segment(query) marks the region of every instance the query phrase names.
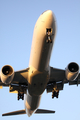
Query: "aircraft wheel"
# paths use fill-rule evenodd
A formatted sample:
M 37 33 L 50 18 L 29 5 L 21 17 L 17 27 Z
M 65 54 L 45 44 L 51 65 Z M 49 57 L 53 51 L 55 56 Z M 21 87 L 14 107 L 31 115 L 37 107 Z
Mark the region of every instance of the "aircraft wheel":
M 22 100 L 24 100 L 24 96 L 22 96 Z
M 46 43 L 49 43 L 49 40 L 47 38 Z
M 58 96 L 55 97 L 58 98 Z
M 52 43 L 52 40 L 50 40 L 50 43 Z
M 56 98 L 58 98 L 59 93 L 57 92 Z
M 19 100 L 20 99 L 19 96 L 19 94 L 17 98 Z
M 52 97 L 53 100 L 54 96 L 54 94 Z
M 23 101 L 24 99 L 24 94 L 21 95 L 22 99 Z

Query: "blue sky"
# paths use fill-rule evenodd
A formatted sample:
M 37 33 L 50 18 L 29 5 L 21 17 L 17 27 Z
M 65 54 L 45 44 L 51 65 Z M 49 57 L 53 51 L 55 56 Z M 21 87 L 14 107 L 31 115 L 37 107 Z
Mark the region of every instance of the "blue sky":
M 57 68 L 65 69 L 66 66 L 71 62 L 76 62 L 80 65 L 80 36 L 80 0 L 56 0 L 58 1 L 52 0 L 33 0 L 35 1 L 27 0 L 13 0 L 15 1 L 9 0 L 0 0 L 0 69 L 6 64 L 10 64 L 14 69 L 15 71 L 26 68 L 28 67 L 32 40 L 33 34 L 34 26 L 38 18 L 42 12 L 49 9 L 53 11 L 55 15 L 56 18 L 57 30 L 54 47 L 53 50 L 50 62 L 50 65 Z M 51 94 L 47 94 L 45 90 L 44 94 L 42 96 L 41 103 L 39 108 L 51 109 L 56 111 L 56 113 L 51 115 L 49 114 L 45 115 L 39 115 L 33 114 L 30 118 L 26 115 L 16 116 L 6 117 L 2 117 L 2 113 L 18 110 L 24 109 L 24 101 L 20 100 L 21 101 L 17 101 L 17 96 L 18 95 L 9 93 L 9 88 L 6 88 L 0 89 L 0 120 L 12 120 L 16 119 L 23 120 L 21 119 L 28 120 L 34 120 L 32 119 L 39 120 L 44 120 L 42 119 L 51 120 L 72 120 L 80 120 L 80 92 L 80 84 L 77 88 L 77 86 L 70 86 L 67 84 L 68 85 L 64 85 L 64 90 L 60 92 L 58 100 L 57 98 L 53 99 L 51 98 Z

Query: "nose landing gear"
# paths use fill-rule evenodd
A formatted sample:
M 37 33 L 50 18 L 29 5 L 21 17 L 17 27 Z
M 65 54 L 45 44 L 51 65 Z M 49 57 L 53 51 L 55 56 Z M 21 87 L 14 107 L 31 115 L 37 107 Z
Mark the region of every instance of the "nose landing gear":
M 49 28 L 47 29 L 46 30 L 47 38 L 46 43 L 50 43 L 48 42 L 52 43 L 51 34 L 52 36 L 52 30 L 53 29 Z

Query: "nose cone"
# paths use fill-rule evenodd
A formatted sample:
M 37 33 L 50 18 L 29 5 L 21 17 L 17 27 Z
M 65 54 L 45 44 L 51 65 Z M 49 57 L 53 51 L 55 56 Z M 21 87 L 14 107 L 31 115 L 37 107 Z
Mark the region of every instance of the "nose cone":
M 44 23 L 44 24 L 46 28 L 55 28 L 55 18 L 53 12 L 50 10 L 46 10 L 48 11 L 43 12 L 41 16 L 41 22 Z
M 50 10 L 48 10 L 42 13 L 42 14 L 46 16 L 47 17 L 53 17 L 53 12 Z
M 37 28 L 37 26 L 42 27 L 42 26 L 48 28 L 54 28 L 55 29 L 56 28 L 55 23 L 55 17 L 52 11 L 50 10 L 46 10 L 48 11 L 45 11 L 41 14 L 36 23 L 35 28 Z
M 43 33 L 45 36 L 46 34 L 46 30 L 47 28 L 51 28 L 52 29 L 52 33 L 55 37 L 56 33 L 56 26 L 55 17 L 52 11 L 50 10 L 46 10 L 48 11 L 43 12 L 40 16 L 37 21 L 34 29 L 35 29 L 34 32 L 34 37 L 36 33 L 37 34 L 39 38 L 39 35 L 40 35 L 41 38 L 41 34 L 38 33 L 40 33 L 40 30 L 42 34 Z
M 45 23 L 44 24 L 44 27 L 47 28 L 52 28 L 53 30 L 53 32 L 54 36 L 56 32 L 56 28 L 55 17 L 52 11 L 50 10 L 46 10 L 48 11 L 43 12 L 41 16 L 41 22 Z
M 47 21 L 48 20 L 49 21 L 50 20 L 52 22 L 56 21 L 55 20 L 53 13 L 51 10 L 48 10 L 42 13 L 42 20 Z
M 47 10 L 49 11 L 46 11 L 47 16 L 51 18 L 53 18 L 53 12 L 51 10 Z

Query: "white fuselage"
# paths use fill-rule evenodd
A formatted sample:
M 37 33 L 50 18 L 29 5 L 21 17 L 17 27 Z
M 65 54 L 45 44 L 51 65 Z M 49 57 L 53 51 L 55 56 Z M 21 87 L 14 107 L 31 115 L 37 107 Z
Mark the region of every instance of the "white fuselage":
M 56 31 L 55 19 L 53 14 L 51 10 L 48 10 L 46 11 L 40 15 L 40 16 L 35 25 L 34 30 L 32 43 L 30 59 L 29 66 L 28 83 L 28 92 L 26 93 L 24 98 L 25 104 L 26 113 L 27 113 L 29 117 L 39 106 L 41 95 L 44 91 L 48 82 L 49 78 L 50 71 L 49 68 L 49 63 L 52 49 L 54 42 L 55 35 Z M 47 42 L 48 36 L 47 34 L 48 30 L 52 33 L 51 34 L 49 41 L 50 39 L 52 40 L 50 43 L 50 41 Z

